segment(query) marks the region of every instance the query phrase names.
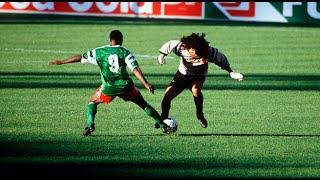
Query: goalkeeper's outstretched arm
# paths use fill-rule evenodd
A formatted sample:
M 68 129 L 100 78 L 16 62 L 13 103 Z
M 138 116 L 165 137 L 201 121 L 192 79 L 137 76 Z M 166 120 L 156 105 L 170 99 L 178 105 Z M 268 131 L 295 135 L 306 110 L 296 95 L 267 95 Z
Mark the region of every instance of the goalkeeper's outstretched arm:
M 158 63 L 162 65 L 163 64 L 165 63 L 165 59 L 167 55 L 173 51 L 178 51 L 174 49 L 178 47 L 176 46 L 181 42 L 178 40 L 171 40 L 163 44 L 159 50 L 160 55 L 158 57 Z
M 212 48 L 212 56 L 213 57 L 209 58 L 209 62 L 212 62 L 221 68 L 221 69 L 225 70 L 229 73 L 230 77 L 239 81 L 243 80 L 243 75 L 240 73 L 234 72 L 230 66 L 230 65 L 226 56 L 216 48 Z

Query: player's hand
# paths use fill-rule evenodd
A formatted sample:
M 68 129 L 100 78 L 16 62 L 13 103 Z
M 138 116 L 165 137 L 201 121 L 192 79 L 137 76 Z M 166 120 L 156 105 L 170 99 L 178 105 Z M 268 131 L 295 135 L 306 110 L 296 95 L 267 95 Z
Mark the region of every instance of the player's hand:
M 243 79 L 243 75 L 240 73 L 235 72 L 231 72 L 230 75 L 230 77 L 239 81 L 242 81 Z
M 148 83 L 148 84 L 145 85 L 146 89 L 148 89 L 148 91 L 153 94 L 154 94 L 154 86 Z
M 160 54 L 158 57 L 158 62 L 161 66 L 162 65 L 166 62 L 165 61 L 166 56 L 164 54 Z
M 64 63 L 60 60 L 56 60 L 55 61 L 51 61 L 50 60 L 49 65 L 60 65 Z

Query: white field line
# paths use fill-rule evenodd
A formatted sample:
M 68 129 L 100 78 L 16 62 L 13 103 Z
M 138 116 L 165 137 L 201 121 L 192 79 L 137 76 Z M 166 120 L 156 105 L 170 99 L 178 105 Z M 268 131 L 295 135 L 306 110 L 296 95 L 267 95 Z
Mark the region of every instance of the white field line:
M 49 53 L 62 54 L 75 54 L 78 52 L 72 51 L 68 51 L 54 50 L 38 49 L 33 49 L 17 48 L 4 48 L 4 51 L 8 51 L 21 52 L 21 53 L 26 52 L 45 53 Z M 159 56 L 146 55 L 138 54 L 133 54 L 138 58 L 143 58 L 148 59 L 146 58 L 155 59 Z M 174 57 L 168 57 L 167 58 L 171 59 Z

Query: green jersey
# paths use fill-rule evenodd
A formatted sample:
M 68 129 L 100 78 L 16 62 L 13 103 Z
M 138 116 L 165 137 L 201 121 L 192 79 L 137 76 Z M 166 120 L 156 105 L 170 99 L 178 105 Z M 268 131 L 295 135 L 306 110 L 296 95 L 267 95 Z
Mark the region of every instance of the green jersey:
M 105 95 L 116 95 L 121 94 L 133 86 L 133 82 L 128 73 L 126 67 L 128 67 L 131 71 L 138 66 L 138 64 L 135 58 L 131 52 L 125 48 L 119 45 L 111 46 L 110 44 L 105 46 L 99 47 L 87 52 L 82 54 L 81 63 L 87 63 L 97 65 L 100 67 L 100 71 L 102 83 L 101 87 L 102 91 Z

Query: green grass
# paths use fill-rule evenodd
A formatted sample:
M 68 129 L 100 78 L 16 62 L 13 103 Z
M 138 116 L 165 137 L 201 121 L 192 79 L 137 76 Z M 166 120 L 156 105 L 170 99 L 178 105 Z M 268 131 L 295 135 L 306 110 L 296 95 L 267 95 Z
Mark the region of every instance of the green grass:
M 198 25 L 120 24 L 9 24 L 1 23 L 0 28 L 0 97 L 1 103 L 0 117 L 1 129 L 0 168 L 2 173 L 17 173 L 22 176 L 38 172 L 38 175 L 56 175 L 60 173 L 67 173 L 77 175 L 157 177 L 320 177 L 320 113 L 319 109 L 320 73 L 320 28 L 207 25 Z M 171 115 L 177 118 L 180 127 L 174 136 L 164 136 L 160 130 L 153 128 L 154 121 L 135 105 L 116 98 L 110 105 L 99 105 L 96 120 L 96 133 L 91 137 L 83 137 L 82 132 L 85 126 L 86 116 L 86 105 L 93 91 L 99 86 L 100 80 L 98 67 L 90 65 L 72 64 L 61 66 L 48 66 L 48 61 L 66 57 L 89 50 L 108 43 L 108 33 L 114 29 L 120 29 L 125 35 L 124 46 L 134 52 L 146 77 L 157 89 L 154 95 L 149 94 L 135 77 L 131 75 L 147 101 L 160 112 L 161 102 L 166 87 L 171 80 L 178 67 L 178 57 L 170 55 L 166 65 L 161 66 L 157 64 L 156 58 L 160 46 L 168 40 L 175 39 L 193 32 L 205 32 L 211 44 L 218 47 L 226 54 L 233 69 L 244 74 L 244 81 L 238 82 L 231 79 L 226 72 L 211 63 L 203 91 L 204 97 L 204 111 L 209 123 L 207 129 L 201 129 L 196 119 L 194 104 L 190 92 L 185 91 L 172 102 Z

